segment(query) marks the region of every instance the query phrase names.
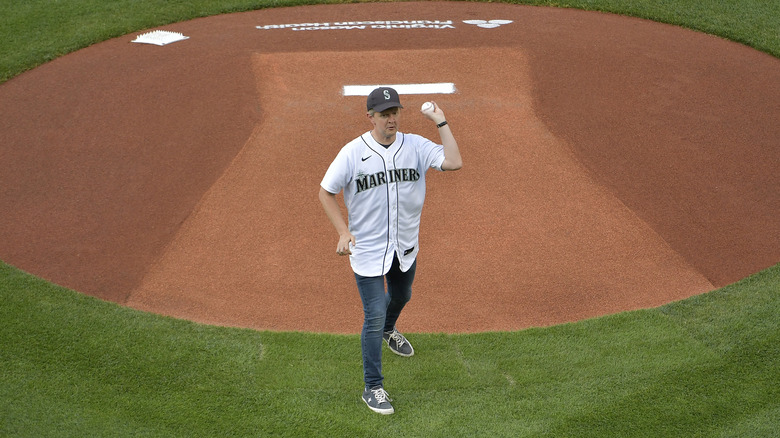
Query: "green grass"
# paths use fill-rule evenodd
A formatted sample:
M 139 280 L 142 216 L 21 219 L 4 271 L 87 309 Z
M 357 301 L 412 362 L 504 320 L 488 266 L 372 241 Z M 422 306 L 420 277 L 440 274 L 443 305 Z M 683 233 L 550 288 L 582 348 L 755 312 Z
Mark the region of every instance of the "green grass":
M 731 286 L 659 308 L 627 313 L 542 329 L 468 335 L 410 334 L 418 353 L 411 359 L 385 354 L 385 375 L 398 412 L 389 418 L 371 413 L 360 402 L 361 363 L 358 336 L 268 332 L 214 327 L 141 313 L 58 287 L 0 263 L 0 436 L 183 436 L 510 436 L 515 437 L 638 436 L 777 437 L 780 426 L 780 264 Z M 0 0 L 0 81 L 94 42 L 163 24 L 219 13 L 314 2 L 298 1 L 200 0 L 191 1 L 137 0 Z M 602 10 L 666 22 L 721 35 L 780 57 L 780 2 L 769 0 L 582 0 L 566 2 L 522 1 L 518 3 Z
M 0 0 L 0 83 L 20 73 L 64 54 L 106 39 L 157 26 L 198 17 L 263 8 L 320 3 L 350 3 L 348 0 L 85 0 Z M 780 2 L 773 0 L 582 0 L 563 1 L 542 0 L 507 0 L 506 3 L 566 7 L 603 11 L 640 17 L 683 26 L 728 38 L 780 57 Z
M 780 410 L 780 293 L 780 264 L 723 289 L 655 309 L 630 312 L 559 326 L 511 332 L 464 335 L 410 334 L 418 352 L 412 359 L 385 354 L 385 375 L 398 412 L 389 418 L 373 414 L 362 405 L 359 336 L 256 331 L 214 327 L 139 312 L 72 292 L 0 263 L 0 417 L 0 436 L 424 436 L 428 437 L 473 436 L 551 437 L 566 436 L 775 436 Z

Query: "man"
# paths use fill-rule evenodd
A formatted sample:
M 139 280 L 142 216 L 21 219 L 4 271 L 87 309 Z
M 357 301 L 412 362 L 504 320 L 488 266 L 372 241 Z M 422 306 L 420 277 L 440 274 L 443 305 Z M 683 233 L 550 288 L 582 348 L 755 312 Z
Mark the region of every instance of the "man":
M 410 343 L 394 326 L 405 304 L 409 301 L 416 268 L 416 257 L 419 250 L 418 237 L 421 214 L 425 196 L 425 173 L 430 168 L 444 171 L 461 169 L 462 161 L 458 146 L 442 110 L 435 104 L 421 114 L 437 124 L 442 144 L 437 144 L 421 136 L 399 132 L 402 106 L 397 91 L 387 86 L 372 90 L 367 99 L 367 117 L 373 129 L 356 138 L 343 147 L 329 167 L 321 183 L 319 198 L 329 219 L 339 235 L 336 251 L 339 256 L 349 255 L 363 305 L 364 317 L 361 339 L 365 385 L 363 400 L 371 410 L 384 414 L 393 414 L 392 401 L 384 389 L 381 360 L 383 339 L 393 352 L 402 356 L 412 356 L 414 351 Z M 348 226 L 343 217 L 336 196 L 343 189 L 348 215 Z

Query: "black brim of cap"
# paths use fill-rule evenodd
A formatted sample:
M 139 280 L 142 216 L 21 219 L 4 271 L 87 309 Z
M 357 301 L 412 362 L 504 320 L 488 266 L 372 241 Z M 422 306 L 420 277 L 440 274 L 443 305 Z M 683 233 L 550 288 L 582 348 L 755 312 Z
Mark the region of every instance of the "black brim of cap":
M 387 102 L 389 103 L 383 103 L 374 107 L 373 110 L 376 112 L 381 112 L 394 107 L 403 108 L 402 104 L 391 102 Z

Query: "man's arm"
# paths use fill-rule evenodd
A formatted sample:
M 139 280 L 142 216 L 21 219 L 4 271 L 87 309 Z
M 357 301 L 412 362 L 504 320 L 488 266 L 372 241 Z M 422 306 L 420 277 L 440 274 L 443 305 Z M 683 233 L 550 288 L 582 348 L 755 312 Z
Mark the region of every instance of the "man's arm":
M 350 247 L 350 242 L 353 247 L 356 243 L 355 237 L 350 232 L 347 224 L 343 217 L 341 210 L 335 195 L 320 187 L 319 195 L 319 199 L 324 209 L 327 216 L 335 228 L 339 235 L 339 239 L 337 247 L 337 255 L 347 255 L 351 254 Z
M 441 166 L 442 170 L 451 171 L 462 169 L 463 163 L 459 148 L 449 125 L 445 124 L 444 126 L 438 128 L 439 133 L 444 150 L 445 158 Z M 432 102 L 435 108 L 421 113 L 438 125 L 447 120 L 443 112 L 435 102 Z
M 449 125 L 445 125 L 445 126 L 438 128 L 444 150 L 445 159 L 441 166 L 442 170 L 448 171 L 452 171 L 461 169 L 463 165 L 462 158 L 456 141 Z

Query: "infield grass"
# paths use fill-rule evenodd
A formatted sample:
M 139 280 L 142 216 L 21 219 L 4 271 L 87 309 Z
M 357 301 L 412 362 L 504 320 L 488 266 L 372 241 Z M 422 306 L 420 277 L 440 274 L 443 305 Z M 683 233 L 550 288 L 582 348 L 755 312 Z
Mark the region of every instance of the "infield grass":
M 655 437 L 666 436 L 735 437 L 774 437 L 780 429 L 780 264 L 726 288 L 665 306 L 542 329 L 468 335 L 408 334 L 418 353 L 411 359 L 385 354 L 385 375 L 398 413 L 387 417 L 372 414 L 360 401 L 361 366 L 359 336 L 268 332 L 214 327 L 142 313 L 58 287 L 0 262 L 0 436 L 24 437 L 111 436 L 360 436 Z M 0 82 L 51 59 L 95 42 L 163 24 L 219 13 L 314 2 L 225 0 L 205 1 L 121 0 L 19 1 L 0 0 Z M 707 31 L 780 56 L 780 2 L 761 0 L 670 0 L 666 1 L 582 0 L 569 2 L 519 1 L 515 3 L 584 8 L 622 13 Z
M 777 436 L 780 390 L 780 293 L 780 264 L 726 288 L 654 309 L 630 312 L 570 324 L 512 332 L 463 335 L 408 334 L 418 353 L 411 359 L 385 353 L 385 375 L 398 413 L 387 418 L 370 412 L 360 400 L 362 375 L 359 336 L 258 331 L 213 327 L 144 313 L 69 291 L 0 263 L 0 365 L 0 436 L 148 436 L 181 437 L 206 436 L 504 436 L 508 437 L 613 436 Z

